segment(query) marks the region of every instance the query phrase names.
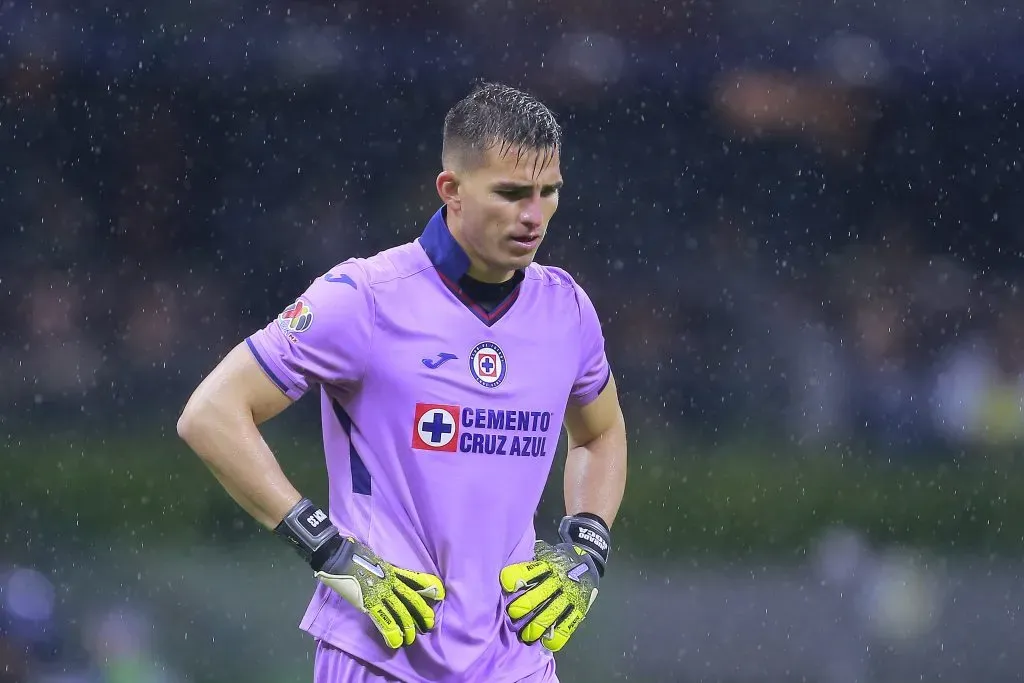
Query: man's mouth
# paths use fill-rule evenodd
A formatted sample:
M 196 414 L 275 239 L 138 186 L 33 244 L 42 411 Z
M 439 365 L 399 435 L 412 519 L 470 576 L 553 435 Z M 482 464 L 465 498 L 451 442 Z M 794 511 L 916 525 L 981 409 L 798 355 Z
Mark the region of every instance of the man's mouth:
M 533 234 L 531 235 L 526 235 L 512 236 L 513 241 L 525 247 L 533 248 L 540 242 L 540 234 Z

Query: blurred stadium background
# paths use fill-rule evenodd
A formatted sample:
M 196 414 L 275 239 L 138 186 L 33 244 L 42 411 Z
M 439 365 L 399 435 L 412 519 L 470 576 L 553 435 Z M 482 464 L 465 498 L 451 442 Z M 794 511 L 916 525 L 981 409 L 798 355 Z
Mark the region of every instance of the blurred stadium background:
M 1024 26 L 1021 5 L 990 0 L 814 1 L 438 2 L 4 0 L 0 5 L 0 326 L 0 682 L 287 683 L 310 680 L 311 643 L 295 628 L 313 584 L 293 554 L 243 516 L 173 433 L 176 416 L 192 387 L 220 356 L 335 262 L 414 238 L 434 209 L 442 113 L 479 76 L 533 89 L 555 109 L 566 129 L 565 194 L 540 260 L 568 267 L 588 287 L 602 315 L 632 435 L 631 474 L 607 586 L 582 632 L 559 659 L 562 681 L 900 683 L 907 681 L 1020 681 L 1024 670 L 1021 559 L 1024 536 L 1024 472 L 1019 461 L 1024 407 L 1024 190 Z M 316 401 L 303 401 L 266 429 L 288 472 L 309 495 L 325 492 Z M 542 530 L 561 514 L 557 467 L 537 521 Z

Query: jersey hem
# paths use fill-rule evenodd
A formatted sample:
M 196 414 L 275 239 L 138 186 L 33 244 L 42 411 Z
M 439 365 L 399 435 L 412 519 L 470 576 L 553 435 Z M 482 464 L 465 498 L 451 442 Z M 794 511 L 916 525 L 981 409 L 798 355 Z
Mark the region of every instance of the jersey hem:
M 364 661 L 380 671 L 408 683 L 433 683 L 434 679 L 425 678 L 411 667 L 396 665 L 395 661 L 380 661 L 380 650 L 371 646 L 361 646 L 358 641 L 339 637 L 338 633 L 332 633 L 330 626 L 323 626 L 303 620 L 300 629 L 315 639 L 323 642 L 353 657 Z M 504 666 L 499 668 L 502 674 L 508 674 L 509 678 L 501 680 L 511 683 L 523 680 L 543 671 L 547 665 L 547 658 L 540 658 L 535 667 L 523 667 L 521 671 Z M 465 678 L 451 679 L 446 676 L 445 680 L 457 680 L 469 683 L 478 679 L 469 677 L 474 674 L 471 669 L 465 673 Z

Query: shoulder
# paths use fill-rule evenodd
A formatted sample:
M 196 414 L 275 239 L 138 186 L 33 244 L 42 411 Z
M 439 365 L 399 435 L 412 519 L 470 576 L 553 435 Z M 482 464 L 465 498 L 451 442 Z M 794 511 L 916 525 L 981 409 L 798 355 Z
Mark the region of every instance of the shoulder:
M 563 301 L 563 305 L 575 309 L 583 320 L 595 315 L 594 306 L 587 292 L 566 270 L 558 267 L 533 263 L 526 270 L 525 277 L 546 288 L 545 296 L 549 297 L 553 296 Z
M 421 248 L 414 241 L 386 249 L 368 257 L 351 258 L 336 265 L 323 276 L 328 280 L 350 277 L 355 285 L 364 285 L 370 290 L 377 290 L 390 284 L 418 274 L 430 268 L 429 260 L 425 259 Z
M 562 268 L 535 263 L 531 263 L 527 268 L 525 272 L 525 278 L 536 281 L 543 286 L 553 287 L 566 290 L 567 293 L 571 293 L 576 289 L 581 288 L 570 274 Z

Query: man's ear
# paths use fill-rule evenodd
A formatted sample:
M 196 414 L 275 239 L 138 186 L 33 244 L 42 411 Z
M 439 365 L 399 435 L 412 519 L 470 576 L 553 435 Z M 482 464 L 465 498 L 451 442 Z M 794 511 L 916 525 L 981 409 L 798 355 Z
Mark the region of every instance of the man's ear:
M 458 211 L 461 207 L 460 183 L 454 172 L 449 170 L 444 170 L 437 176 L 436 183 L 436 187 L 439 197 L 449 208 L 449 210 Z

